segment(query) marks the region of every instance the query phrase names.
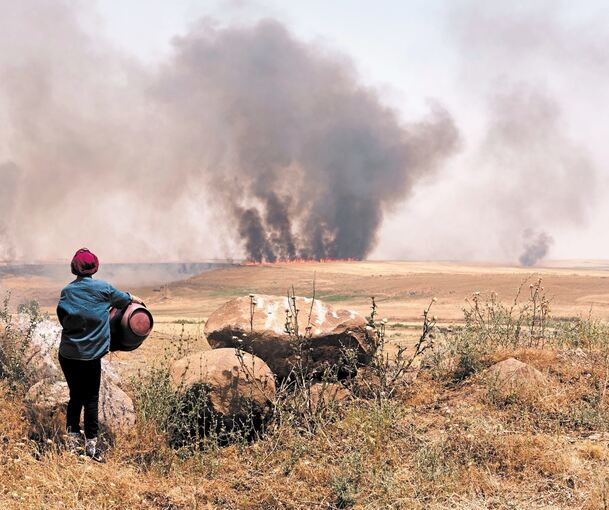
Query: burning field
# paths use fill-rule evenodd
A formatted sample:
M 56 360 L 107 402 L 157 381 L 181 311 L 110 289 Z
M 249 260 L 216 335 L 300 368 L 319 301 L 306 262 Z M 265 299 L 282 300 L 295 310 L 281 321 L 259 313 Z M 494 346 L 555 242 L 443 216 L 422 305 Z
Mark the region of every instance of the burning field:
M 487 2 L 284 2 L 231 0 L 214 2 L 85 2 L 78 0 L 0 0 L 0 229 L 0 506 L 8 510 L 191 510 L 609 509 L 609 263 L 595 260 L 556 261 L 551 259 L 607 256 L 606 128 L 607 13 L 585 17 L 586 6 Z M 79 397 L 92 414 L 99 396 L 100 436 L 94 422 L 84 444 L 73 415 L 66 435 L 65 416 L 79 390 L 65 368 L 93 361 L 102 375 Z M 57 359 L 60 340 L 79 355 L 91 344 L 103 359 Z M 165 37 L 163 49 L 140 55 L 146 34 Z M 336 40 L 308 24 L 314 11 L 334 28 Z M 174 15 L 188 4 L 200 15 L 173 29 Z M 76 276 L 77 298 L 61 289 Z M 104 27 L 103 9 L 118 17 Z M 66 257 L 84 244 L 79 250 L 71 268 Z

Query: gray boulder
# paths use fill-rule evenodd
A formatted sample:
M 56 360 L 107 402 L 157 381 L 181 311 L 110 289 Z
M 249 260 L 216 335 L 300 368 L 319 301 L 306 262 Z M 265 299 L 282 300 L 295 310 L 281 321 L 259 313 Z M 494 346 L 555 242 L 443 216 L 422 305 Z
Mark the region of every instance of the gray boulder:
M 58 348 L 61 336 L 61 327 L 57 322 L 46 319 L 34 325 L 30 335 L 29 343 L 25 352 L 26 360 L 28 366 L 31 370 L 36 380 L 49 379 L 56 380 L 61 377 L 61 371 L 56 360 L 56 349 Z M 28 316 L 24 314 L 20 314 L 17 318 L 17 327 L 24 335 L 30 327 Z
M 113 432 L 123 431 L 124 432 L 128 431 L 136 424 L 136 413 L 132 399 L 116 384 L 102 375 L 102 381 L 100 389 L 100 400 L 99 415 L 100 423 L 104 425 Z

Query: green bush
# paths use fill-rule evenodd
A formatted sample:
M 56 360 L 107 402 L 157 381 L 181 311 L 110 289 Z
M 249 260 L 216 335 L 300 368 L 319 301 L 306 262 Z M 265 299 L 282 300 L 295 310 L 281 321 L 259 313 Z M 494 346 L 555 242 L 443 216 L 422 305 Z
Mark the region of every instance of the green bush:
M 25 324 L 17 322 L 16 318 L 10 311 L 9 305 L 10 301 L 10 294 L 7 294 L 4 299 L 0 308 L 0 379 L 4 380 L 12 393 L 24 393 L 34 381 L 34 377 L 28 355 L 32 341 L 32 336 L 36 327 L 43 318 L 38 303 L 34 301 L 19 305 L 18 310 L 25 319 Z

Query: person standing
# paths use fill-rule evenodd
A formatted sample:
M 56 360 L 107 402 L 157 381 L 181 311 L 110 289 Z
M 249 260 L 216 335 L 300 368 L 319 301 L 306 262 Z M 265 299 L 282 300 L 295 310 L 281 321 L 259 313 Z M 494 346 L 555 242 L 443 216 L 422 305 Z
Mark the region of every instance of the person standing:
M 57 309 L 57 316 L 62 327 L 62 332 L 58 355 L 60 365 L 69 388 L 70 396 L 66 416 L 67 444 L 74 451 L 78 448 L 81 438 L 80 421 L 81 413 L 84 408 L 85 455 L 99 461 L 101 460 L 97 446 L 97 440 L 99 428 L 98 414 L 101 377 L 101 358 L 110 351 L 110 331 L 109 314 L 110 308 L 122 309 L 132 302 L 143 303 L 138 297 L 116 289 L 105 281 L 92 278 L 99 268 L 99 261 L 96 255 L 87 249 L 83 248 L 77 251 L 71 262 L 71 271 L 77 278 L 62 289 Z

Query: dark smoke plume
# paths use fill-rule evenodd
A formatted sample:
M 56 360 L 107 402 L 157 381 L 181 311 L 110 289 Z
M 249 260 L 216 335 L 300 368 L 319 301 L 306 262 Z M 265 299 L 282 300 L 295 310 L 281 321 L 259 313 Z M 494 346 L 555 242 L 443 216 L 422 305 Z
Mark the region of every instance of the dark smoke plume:
M 154 69 L 140 63 L 107 44 L 91 27 L 85 33 L 79 21 L 87 18 L 86 3 L 42 0 L 0 1 L 0 46 L 12 50 L 0 53 L 0 160 L 13 160 L 24 172 L 18 188 L 23 196 L 14 212 L 21 222 L 10 241 L 6 223 L 0 238 L 1 251 L 8 257 L 33 254 L 40 259 L 58 258 L 84 244 L 107 258 L 194 260 L 211 253 L 235 256 L 233 238 L 252 260 L 307 258 L 364 258 L 374 245 L 384 214 L 407 197 L 420 176 L 429 173 L 455 149 L 458 134 L 450 116 L 440 106 L 433 107 L 429 120 L 402 126 L 394 112 L 381 104 L 376 92 L 361 85 L 348 58 L 296 40 L 280 22 L 264 21 L 249 27 L 218 28 L 204 21 L 175 41 L 173 54 Z
M 524 266 L 533 266 L 542 259 L 545 258 L 553 242 L 553 240 L 551 236 L 544 232 L 535 233 L 532 229 L 526 229 L 523 234 L 524 246 L 524 250 L 520 256 L 519 259 L 520 264 Z
M 456 148 L 457 131 L 447 111 L 435 106 L 429 120 L 402 127 L 393 111 L 382 105 L 375 92 L 359 85 L 349 62 L 294 39 L 283 26 L 274 21 L 264 21 L 251 28 L 232 28 L 217 30 L 205 25 L 176 41 L 176 54 L 160 80 L 159 90 L 172 117 L 177 116 L 190 133 L 192 147 L 208 148 L 210 137 L 220 136 L 214 147 L 222 150 L 207 182 L 223 205 L 233 214 L 250 259 L 272 261 L 285 258 L 364 258 L 373 247 L 385 212 L 408 195 L 413 185 L 421 175 L 428 173 Z M 211 122 L 221 134 L 201 128 Z

